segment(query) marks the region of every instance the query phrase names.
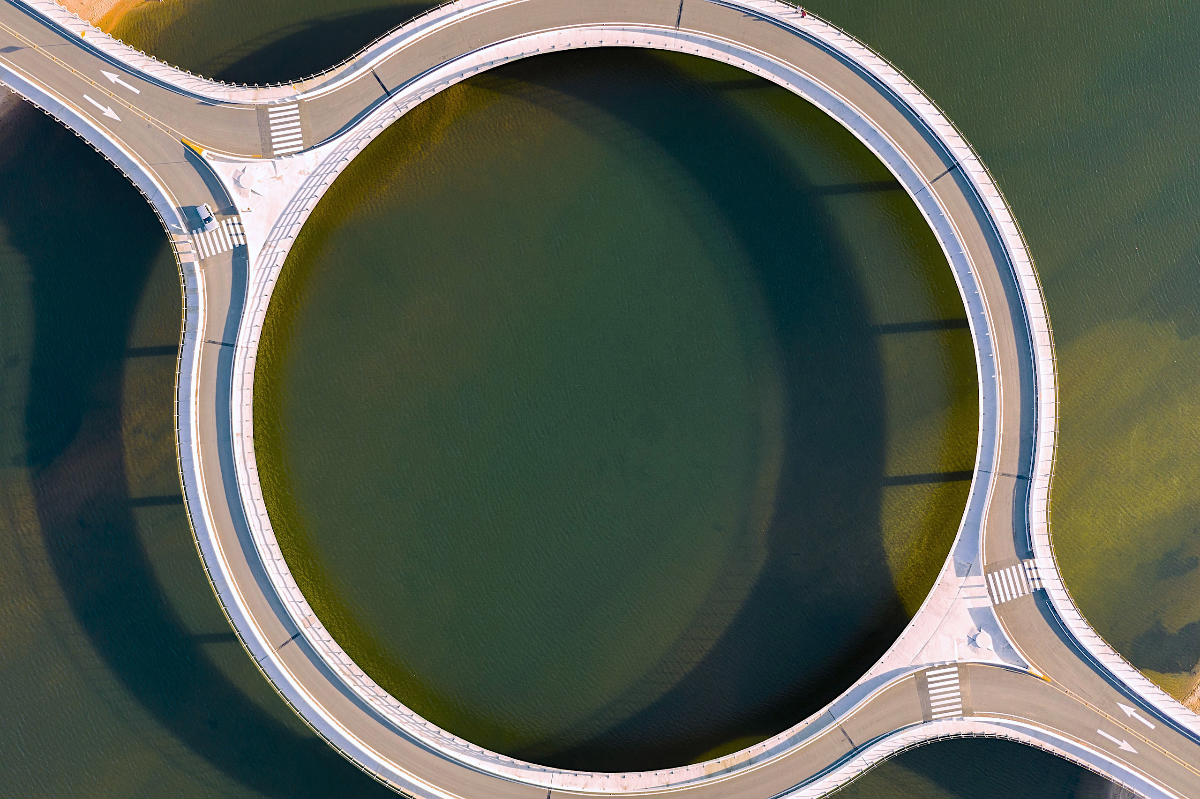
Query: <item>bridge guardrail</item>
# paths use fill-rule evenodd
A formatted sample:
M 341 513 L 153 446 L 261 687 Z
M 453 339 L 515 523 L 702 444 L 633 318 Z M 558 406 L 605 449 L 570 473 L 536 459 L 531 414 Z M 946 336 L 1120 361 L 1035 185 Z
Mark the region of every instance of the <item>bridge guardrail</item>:
M 807 31 L 843 52 L 865 68 L 913 109 L 916 116 L 943 140 L 970 179 L 972 187 L 993 216 L 1024 299 L 1030 327 L 1035 335 L 1033 360 L 1037 368 L 1039 435 L 1035 449 L 1034 499 L 1040 486 L 1047 486 L 1054 453 L 1056 410 L 1053 343 L 1038 279 L 1021 234 L 1005 202 L 976 155 L 946 117 L 912 83 L 871 50 L 843 32 L 813 17 L 805 17 L 801 23 Z M 268 551 L 268 560 L 284 566 L 279 572 L 291 612 L 315 646 L 328 654 L 332 663 L 349 685 L 355 685 L 368 696 L 382 701 L 387 694 L 358 668 L 322 627 L 289 573 L 269 529 L 269 519 L 263 517 L 255 539 Z M 387 126 L 387 122 L 374 125 L 366 124 L 335 148 L 334 154 L 307 183 L 308 193 L 295 197 L 284 217 L 284 226 L 292 231 L 286 237 L 293 237 L 318 200 L 320 192 L 368 141 Z M 493 767 L 514 768 L 526 775 L 537 767 L 483 750 L 442 731 L 397 703 L 391 710 L 398 722 L 460 752 L 469 759 L 482 755 Z M 243 427 L 241 439 L 247 447 L 241 479 L 253 487 L 258 483 L 252 448 L 252 424 Z M 235 377 L 244 387 L 253 380 L 253 358 L 248 356 L 242 373 Z M 777 2 L 745 2 L 770 14 L 781 8 Z M 260 489 L 251 488 L 256 513 L 265 514 Z M 1027 523 L 1044 514 L 1045 504 L 1031 504 Z M 267 307 L 256 307 L 251 328 L 260 328 Z M 266 270 L 275 276 L 282 265 L 279 261 Z M 417 100 L 441 89 L 435 85 Z M 1039 528 L 1031 524 L 1036 544 Z
M 270 520 L 263 502 L 253 444 L 253 378 L 257 334 L 265 320 L 271 288 L 282 266 L 287 243 L 294 239 L 323 192 L 347 163 L 398 116 L 425 98 L 470 75 L 516 57 L 563 48 L 553 43 L 555 36 L 569 37 L 572 33 L 552 30 L 550 46 L 486 61 L 483 56 L 445 78 L 431 77 L 426 85 L 412 87 L 408 99 L 394 97 L 390 103 L 381 104 L 343 140 L 334 143 L 290 201 L 270 233 L 255 269 L 249 294 L 258 300 L 245 310 L 249 317 L 241 328 L 248 335 L 238 342 L 233 392 L 243 400 L 234 402 L 234 428 L 239 431 L 237 454 L 238 481 L 244 486 L 245 513 L 252 526 L 255 545 L 288 612 L 309 643 L 326 657 L 332 668 L 370 704 L 419 739 L 428 739 L 434 746 L 446 746 L 469 761 L 528 781 L 536 771 L 554 778 L 554 787 L 581 787 L 590 781 L 589 790 L 601 789 L 594 782 L 605 778 L 615 786 L 634 787 L 623 778 L 643 780 L 642 785 L 682 784 L 703 777 L 706 768 L 688 767 L 624 775 L 604 775 L 548 769 L 483 750 L 436 727 L 397 702 L 357 667 L 323 627 L 292 577 L 270 527 Z M 720 771 L 774 756 L 788 740 L 812 723 L 819 713 L 779 735 L 721 760 Z M 652 36 L 620 30 L 608 34 L 613 45 L 622 32 L 644 46 Z M 600 44 L 605 35 L 591 31 L 592 44 Z
M 817 25 L 821 40 L 841 50 L 858 62 L 868 61 L 871 73 L 913 109 L 916 116 L 945 142 L 970 178 L 972 186 L 989 212 L 996 214 L 997 233 L 1001 236 L 1026 300 L 1031 284 L 1042 313 L 1031 315 L 1040 320 L 1051 371 L 1053 350 L 1036 275 L 1012 215 L 973 151 L 936 107 L 907 80 L 859 42 L 820 20 L 806 17 L 809 35 Z M 255 541 L 266 550 L 265 560 L 281 567 L 275 570 L 292 617 L 317 649 L 326 653 L 335 670 L 369 700 L 385 702 L 392 698 L 359 669 L 322 626 L 290 575 L 270 529 L 261 495 L 253 449 L 251 412 L 242 410 L 241 440 L 245 449 L 239 462 L 240 477 L 250 488 L 253 510 L 246 515 L 257 519 Z M 259 278 L 273 283 L 282 265 L 282 255 L 271 256 L 269 250 L 298 234 L 301 225 L 314 208 L 322 191 L 367 143 L 390 124 L 390 120 L 378 123 L 369 118 L 347 139 L 336 144 L 333 151 L 292 200 L 264 250 L 263 274 Z M 530 771 L 564 774 L 485 751 L 443 731 L 397 703 L 386 713 L 406 728 L 419 730 L 418 737 L 428 736 L 441 745 L 447 745 L 469 759 L 483 757 L 491 767 L 515 768 L 527 780 Z M 244 397 L 248 385 L 252 393 L 254 356 L 247 353 L 237 376 Z M 266 303 L 255 306 L 249 329 L 260 329 L 266 313 Z M 428 88 L 417 96 L 416 103 L 464 76 L 460 75 Z M 771 13 L 777 12 L 781 4 L 744 2 L 739 5 L 757 5 Z M 1039 384 L 1055 389 L 1053 370 L 1048 380 L 1039 377 Z M 1056 416 L 1039 408 L 1041 418 L 1054 420 Z M 241 343 L 238 351 L 252 353 L 254 348 Z M 472 73 L 495 63 L 488 62 L 466 71 Z M 250 293 L 261 298 L 265 293 L 254 287 Z M 1053 458 L 1053 427 L 1048 454 Z M 586 777 L 585 773 L 573 773 L 575 777 Z

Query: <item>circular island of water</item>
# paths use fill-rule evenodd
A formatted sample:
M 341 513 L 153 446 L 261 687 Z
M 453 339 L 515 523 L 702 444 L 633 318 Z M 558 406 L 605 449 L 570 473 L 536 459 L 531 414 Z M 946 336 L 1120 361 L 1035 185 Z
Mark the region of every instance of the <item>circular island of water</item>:
M 325 195 L 290 253 L 266 319 L 255 380 L 256 453 L 272 523 L 293 574 L 322 622 L 361 667 L 394 696 L 435 723 L 483 747 L 548 765 L 606 771 L 676 766 L 740 748 L 798 722 L 852 683 L 891 644 L 931 586 L 959 523 L 976 451 L 976 383 L 970 335 L 952 274 L 923 218 L 881 163 L 834 121 L 784 90 L 733 69 L 687 57 L 625 51 L 560 54 L 510 65 L 442 93 L 411 112 L 370 146 Z

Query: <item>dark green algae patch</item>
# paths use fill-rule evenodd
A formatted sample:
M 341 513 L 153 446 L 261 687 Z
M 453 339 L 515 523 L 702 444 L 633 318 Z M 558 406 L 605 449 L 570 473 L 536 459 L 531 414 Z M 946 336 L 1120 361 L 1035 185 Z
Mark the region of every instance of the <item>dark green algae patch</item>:
M 892 643 L 932 584 L 958 526 L 976 448 L 976 384 L 970 337 L 950 270 L 920 214 L 881 164 L 838 125 L 796 97 L 741 72 L 690 58 L 623 52 L 559 54 L 506 67 L 433 97 L 387 131 L 337 181 L 306 224 L 282 273 L 264 329 L 255 385 L 256 452 L 275 532 L 301 589 L 338 642 L 383 688 L 432 721 L 481 746 L 550 765 L 601 771 L 675 766 L 741 748 L 798 722 L 852 683 Z

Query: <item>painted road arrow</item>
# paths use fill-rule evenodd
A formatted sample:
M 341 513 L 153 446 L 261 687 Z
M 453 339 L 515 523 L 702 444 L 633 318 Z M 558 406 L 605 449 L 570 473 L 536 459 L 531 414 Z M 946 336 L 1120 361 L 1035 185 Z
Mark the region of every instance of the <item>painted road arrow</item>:
M 125 81 L 116 73 L 101 70 L 102 74 L 113 83 L 122 86 L 136 94 L 140 94 L 140 90 L 134 86 Z
M 1117 738 L 1103 731 L 1098 729 L 1098 734 L 1115 744 L 1116 744 L 1119 749 L 1132 753 L 1137 753 L 1137 750 L 1132 747 L 1126 740 Z
M 116 121 L 120 121 L 120 117 L 108 106 L 102 105 L 86 94 L 83 95 L 84 99 L 100 110 L 103 115 Z
M 1125 714 L 1129 717 L 1136 720 L 1150 729 L 1155 729 L 1156 725 L 1151 722 L 1138 713 L 1138 711 L 1134 708 L 1125 704 L 1118 702 L 1118 705 Z

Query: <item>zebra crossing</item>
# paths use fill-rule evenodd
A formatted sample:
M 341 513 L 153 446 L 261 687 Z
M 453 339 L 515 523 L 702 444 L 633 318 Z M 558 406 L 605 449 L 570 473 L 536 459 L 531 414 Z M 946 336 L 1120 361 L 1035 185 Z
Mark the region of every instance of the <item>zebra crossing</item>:
M 192 234 L 198 256 L 202 259 L 230 250 L 237 246 L 245 245 L 245 233 L 239 216 L 222 219 L 217 229 L 206 232 L 197 231 Z
M 993 604 L 1000 604 L 1024 596 L 1041 587 L 1041 581 L 1038 576 L 1035 564 L 1031 559 L 1006 568 L 987 573 L 987 580 L 989 595 Z
M 273 156 L 287 155 L 303 149 L 303 140 L 298 103 L 287 104 L 274 106 L 268 109 L 268 125 L 272 151 Z
M 930 670 L 925 673 L 931 717 L 933 719 L 962 716 L 963 712 L 961 691 L 959 679 L 959 670 L 957 664 Z

